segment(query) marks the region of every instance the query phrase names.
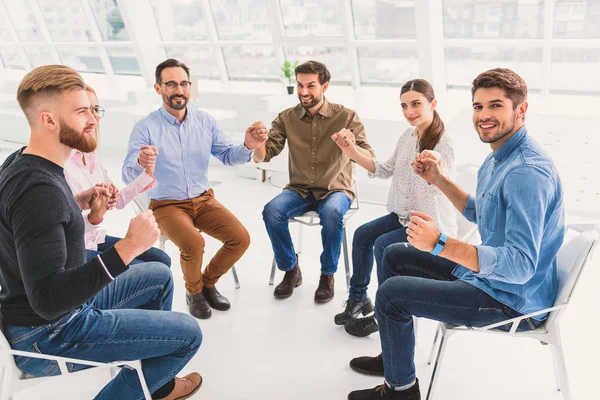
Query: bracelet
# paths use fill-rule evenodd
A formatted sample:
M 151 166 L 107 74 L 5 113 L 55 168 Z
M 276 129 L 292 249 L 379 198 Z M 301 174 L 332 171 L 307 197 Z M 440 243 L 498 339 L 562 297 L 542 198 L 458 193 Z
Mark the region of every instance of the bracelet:
M 444 249 L 444 248 L 448 239 L 447 235 L 440 232 L 440 236 L 434 248 L 430 253 L 436 256 Z

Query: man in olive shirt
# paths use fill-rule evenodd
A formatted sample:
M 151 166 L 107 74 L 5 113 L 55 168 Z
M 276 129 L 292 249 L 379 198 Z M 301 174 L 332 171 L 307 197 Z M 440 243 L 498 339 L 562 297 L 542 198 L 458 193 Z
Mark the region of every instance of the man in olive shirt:
M 263 217 L 279 269 L 286 272 L 283 281 L 275 288 L 274 295 L 278 298 L 286 298 L 292 295 L 293 289 L 302 283 L 302 277 L 288 227 L 288 220 L 312 210 L 319 214 L 322 231 L 321 277 L 314 301 L 321 303 L 329 302 L 334 296 L 334 274 L 337 268 L 343 234 L 343 218 L 355 196 L 351 189 L 352 179 L 352 169 L 351 160 L 343 154 L 331 137 L 335 133 L 343 129 L 349 129 L 354 134 L 358 148 L 370 156 L 375 156 L 365 137 L 364 127 L 355 112 L 341 105 L 328 102 L 323 95 L 329 86 L 330 74 L 325 65 L 315 61 L 308 61 L 295 69 L 300 104 L 281 112 L 272 123 L 267 143 L 255 150 L 253 158 L 255 162 L 268 162 L 282 151 L 287 139 L 289 148 L 289 166 L 290 182 L 283 191 L 266 205 L 263 211 Z M 266 126 L 258 121 L 247 131 L 258 138 L 266 133 Z

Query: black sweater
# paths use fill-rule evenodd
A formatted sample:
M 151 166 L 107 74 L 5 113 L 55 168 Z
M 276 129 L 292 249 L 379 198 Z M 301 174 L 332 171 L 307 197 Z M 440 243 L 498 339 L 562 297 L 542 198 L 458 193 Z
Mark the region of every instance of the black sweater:
M 87 263 L 84 238 L 85 227 L 81 212 L 64 177 L 63 168 L 47 159 L 22 153 L 22 148 L 8 157 L 0 169 L 0 302 L 3 324 L 34 326 L 54 322 L 92 298 L 111 281 L 98 257 Z M 111 248 L 100 256 L 110 274 L 115 277 L 127 269 L 115 249 Z

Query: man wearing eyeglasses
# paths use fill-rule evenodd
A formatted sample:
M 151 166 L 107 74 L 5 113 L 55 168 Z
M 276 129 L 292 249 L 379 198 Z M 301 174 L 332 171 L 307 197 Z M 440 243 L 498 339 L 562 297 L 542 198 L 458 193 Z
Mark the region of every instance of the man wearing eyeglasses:
M 222 311 L 230 309 L 230 302 L 216 290 L 215 284 L 247 250 L 250 240 L 248 232 L 237 218 L 216 200 L 208 180 L 208 163 L 211 154 L 227 165 L 236 165 L 250 162 L 253 150 L 266 141 L 267 137 L 246 134 L 244 144 L 235 146 L 220 130 L 214 118 L 205 112 L 187 107 L 190 94 L 190 70 L 185 64 L 173 59 L 169 59 L 156 66 L 154 89 L 163 99 L 163 106 L 136 124 L 130 137 L 128 151 L 122 170 L 123 180 L 128 183 L 132 181 L 151 163 L 155 162 L 154 175 L 158 182 L 158 187 L 148 192 L 152 200 L 149 206 L 153 211 L 162 234 L 178 246 L 180 250 L 180 258 L 187 292 L 186 299 L 192 316 L 203 319 L 210 318 L 212 308 Z M 205 243 L 201 231 L 221 241 L 223 245 L 203 271 L 202 266 Z M 141 146 L 156 146 L 159 155 L 140 153 Z

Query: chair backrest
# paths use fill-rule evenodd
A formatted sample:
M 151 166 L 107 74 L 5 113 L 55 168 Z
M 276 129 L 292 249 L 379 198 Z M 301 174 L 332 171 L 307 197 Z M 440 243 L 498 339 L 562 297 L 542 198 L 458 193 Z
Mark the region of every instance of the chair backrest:
M 596 244 L 599 240 L 598 235 L 599 231 L 597 226 L 591 225 L 588 229 L 580 233 L 572 239 L 562 245 L 557 255 L 558 292 L 553 306 L 560 306 L 568 304 L 581 275 L 584 267 L 593 253 Z M 554 324 L 564 309 L 552 311 L 545 322 L 545 328 L 548 329 Z
M 137 195 L 137 196 L 133 198 L 133 203 L 135 210 L 136 214 L 138 214 L 147 209 L 150 203 L 150 199 L 147 193 L 142 193 Z

